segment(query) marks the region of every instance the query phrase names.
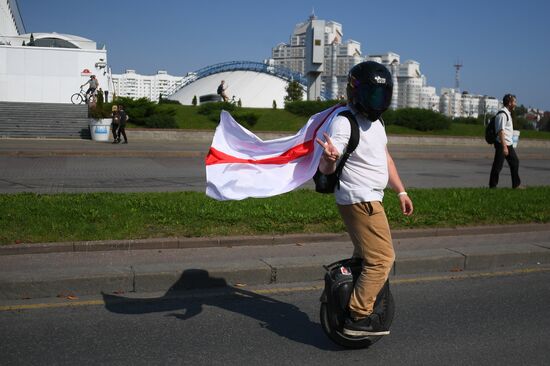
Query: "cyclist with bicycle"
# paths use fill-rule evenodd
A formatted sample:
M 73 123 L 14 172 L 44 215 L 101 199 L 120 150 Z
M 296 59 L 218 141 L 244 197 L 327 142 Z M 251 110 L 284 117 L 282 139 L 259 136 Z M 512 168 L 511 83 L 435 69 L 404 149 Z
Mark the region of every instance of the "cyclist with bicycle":
M 95 75 L 91 75 L 89 80 L 84 84 L 79 87 L 83 88 L 85 85 L 89 85 L 89 87 L 85 94 L 86 100 L 89 100 L 88 95 L 93 96 L 99 86 L 99 83 Z

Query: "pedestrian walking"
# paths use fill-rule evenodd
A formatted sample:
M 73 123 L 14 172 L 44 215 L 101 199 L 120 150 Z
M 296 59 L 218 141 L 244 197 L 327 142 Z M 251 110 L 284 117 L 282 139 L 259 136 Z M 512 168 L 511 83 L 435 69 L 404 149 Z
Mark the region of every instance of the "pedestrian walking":
M 121 105 L 118 106 L 119 121 L 119 125 L 117 137 L 118 142 L 122 141 L 121 140 L 121 134 L 124 138 L 124 142 L 121 143 L 125 144 L 129 143 L 128 142 L 125 130 L 126 123 L 128 119 L 128 116 L 124 109 L 125 108 Z
M 521 180 L 519 176 L 519 160 L 513 145 L 513 126 L 512 113 L 517 104 L 516 96 L 511 94 L 506 94 L 503 98 L 503 108 L 501 108 L 495 117 L 495 132 L 497 137 L 494 145 L 495 151 L 494 158 L 490 174 L 489 187 L 496 188 L 499 181 L 499 176 L 503 166 L 504 160 L 506 160 L 510 169 L 512 181 L 512 189 L 524 188 L 521 184 Z
M 118 107 L 114 104 L 112 107 L 112 120 L 111 127 L 113 138 L 113 142 L 111 143 L 115 144 L 120 142 L 118 134 L 118 131 L 120 123 L 120 119 L 118 111 Z

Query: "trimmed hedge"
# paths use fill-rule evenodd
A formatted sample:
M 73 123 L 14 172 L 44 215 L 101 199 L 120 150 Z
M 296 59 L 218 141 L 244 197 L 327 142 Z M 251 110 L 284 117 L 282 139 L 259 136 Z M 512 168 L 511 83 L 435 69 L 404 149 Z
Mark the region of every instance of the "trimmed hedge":
M 130 122 L 137 126 L 152 128 L 177 128 L 177 123 L 175 117 L 176 110 L 167 110 L 159 109 L 157 104 L 145 98 L 134 99 L 123 97 L 118 97 L 115 102 L 116 104 L 123 105 L 129 117 L 129 122 Z
M 409 128 L 421 131 L 429 131 L 449 129 L 451 125 L 451 120 L 442 114 L 430 110 L 411 108 L 404 108 L 406 109 L 390 110 L 386 111 L 382 117 L 387 125 L 391 125 L 392 124 Z

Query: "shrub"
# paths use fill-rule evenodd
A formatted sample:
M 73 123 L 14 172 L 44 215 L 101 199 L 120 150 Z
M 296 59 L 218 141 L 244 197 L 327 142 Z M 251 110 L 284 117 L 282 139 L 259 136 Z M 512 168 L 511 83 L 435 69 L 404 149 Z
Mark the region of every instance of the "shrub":
M 135 99 L 123 97 L 116 98 L 116 104 L 123 105 L 127 114 L 130 117 L 129 121 L 138 126 L 141 126 L 149 128 L 177 128 L 177 124 L 175 118 L 176 109 L 160 109 L 157 104 L 145 98 Z
M 214 102 L 210 103 L 206 103 L 202 104 L 198 107 L 197 113 L 208 116 L 212 114 L 217 114 L 218 116 L 222 109 L 230 112 L 234 110 L 236 108 L 233 104 L 226 102 Z
M 533 130 L 535 129 L 535 125 L 524 117 L 517 117 L 513 119 L 513 121 L 514 129 L 523 130 Z
M 177 124 L 174 116 L 167 113 L 159 113 L 146 117 L 144 120 L 144 126 L 148 128 L 177 128 Z
M 451 124 L 451 120 L 440 113 L 429 110 L 413 108 L 405 108 L 394 111 L 395 117 L 394 124 L 405 127 L 421 131 L 428 131 L 449 129 Z
M 483 124 L 483 116 L 480 120 L 480 118 L 466 117 L 457 117 L 459 118 L 455 118 L 451 121 L 454 123 L 468 124 L 473 125 L 478 125 Z
M 233 116 L 235 120 L 241 124 L 246 123 L 248 126 L 253 127 L 257 123 L 259 118 L 258 115 L 252 112 L 238 112 L 233 115 Z
M 158 104 L 182 104 L 179 101 L 175 100 L 168 99 L 164 98 L 160 98 Z

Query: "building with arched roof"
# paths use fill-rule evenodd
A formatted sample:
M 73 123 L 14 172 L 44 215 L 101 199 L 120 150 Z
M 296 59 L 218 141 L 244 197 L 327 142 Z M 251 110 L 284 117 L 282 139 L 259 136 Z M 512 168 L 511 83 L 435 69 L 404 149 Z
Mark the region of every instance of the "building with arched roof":
M 111 89 L 110 73 L 107 65 L 107 52 L 104 46 L 98 47 L 95 41 L 74 35 L 55 33 L 27 33 L 20 15 L 16 0 L 0 0 L 0 101 L 31 102 L 70 103 L 70 96 L 79 90 L 79 86 L 85 83 L 92 74 L 96 76 L 103 91 Z
M 286 89 L 290 80 L 296 80 L 302 87 L 305 99 L 306 80 L 303 75 L 282 67 L 274 66 L 273 64 L 248 61 L 231 61 L 212 65 L 188 74 L 182 80 L 173 90 L 168 92 L 169 99 L 176 100 L 185 105 L 190 105 L 195 95 L 198 101 L 204 96 L 215 94 L 221 81 L 225 81 L 227 97 L 236 101 L 240 101 L 243 107 L 272 108 L 274 100 L 278 108 L 284 107 L 284 98 L 287 94 Z

